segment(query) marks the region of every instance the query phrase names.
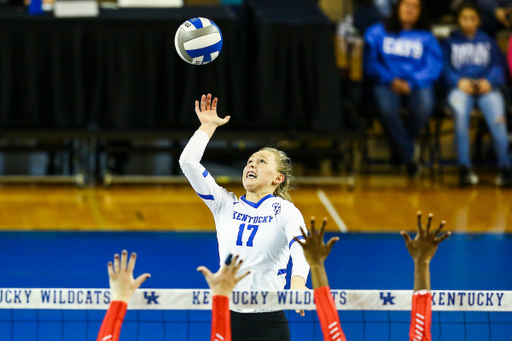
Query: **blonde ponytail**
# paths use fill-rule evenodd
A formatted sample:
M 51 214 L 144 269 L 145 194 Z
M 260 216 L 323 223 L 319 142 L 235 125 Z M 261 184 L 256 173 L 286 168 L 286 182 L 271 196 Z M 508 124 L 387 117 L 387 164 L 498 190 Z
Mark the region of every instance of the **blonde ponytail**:
M 278 185 L 273 194 L 274 196 L 279 197 L 290 202 L 293 202 L 291 197 L 288 191 L 295 190 L 296 186 L 293 174 L 293 166 L 291 160 L 284 151 L 279 150 L 275 148 L 265 147 L 259 151 L 266 151 L 270 152 L 274 154 L 278 172 L 284 175 L 285 179 L 282 183 Z

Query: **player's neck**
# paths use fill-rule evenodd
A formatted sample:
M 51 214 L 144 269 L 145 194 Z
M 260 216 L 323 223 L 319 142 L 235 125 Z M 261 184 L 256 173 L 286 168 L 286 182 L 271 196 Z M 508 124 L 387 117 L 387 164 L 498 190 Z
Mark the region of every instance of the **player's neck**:
M 245 199 L 251 202 L 256 203 L 260 201 L 260 200 L 268 195 L 274 193 L 270 190 L 264 190 L 266 191 L 250 192 L 248 191 L 247 190 Z

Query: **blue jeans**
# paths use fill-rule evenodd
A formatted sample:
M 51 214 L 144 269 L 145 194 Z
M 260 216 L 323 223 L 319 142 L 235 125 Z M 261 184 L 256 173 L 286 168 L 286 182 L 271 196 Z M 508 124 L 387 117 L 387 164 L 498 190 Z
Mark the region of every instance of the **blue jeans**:
M 448 96 L 448 102 L 454 112 L 455 120 L 455 136 L 459 165 L 471 167 L 471 163 L 469 155 L 470 146 L 469 137 L 470 114 L 476 103 L 483 115 L 493 139 L 494 149 L 498 159 L 498 163 L 499 167 L 508 167 L 512 164 L 508 153 L 508 141 L 505 120 L 505 107 L 503 95 L 500 90 L 494 90 L 484 95 L 475 96 L 469 95 L 456 88 L 451 90 Z
M 381 122 L 391 141 L 394 151 L 400 158 L 400 162 L 407 163 L 413 161 L 414 151 L 414 142 L 432 114 L 435 100 L 434 93 L 432 88 L 414 89 L 409 96 L 400 96 L 395 93 L 387 86 L 378 85 L 374 89 L 375 95 L 379 111 L 379 117 Z M 406 100 L 409 112 L 404 121 L 400 117 L 399 112 L 402 102 L 402 98 Z

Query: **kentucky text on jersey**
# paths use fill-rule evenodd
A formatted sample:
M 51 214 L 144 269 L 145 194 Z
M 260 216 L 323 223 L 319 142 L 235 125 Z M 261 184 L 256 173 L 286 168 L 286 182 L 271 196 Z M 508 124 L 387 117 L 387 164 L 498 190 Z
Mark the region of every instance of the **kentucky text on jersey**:
M 432 305 L 434 306 L 438 305 L 439 306 L 447 305 L 448 306 L 453 306 L 457 305 L 462 306 L 472 306 L 476 305 L 481 306 L 501 306 L 501 301 L 503 297 L 504 293 L 482 292 L 432 292 Z
M 233 219 L 238 220 L 244 222 L 259 224 L 266 223 L 270 223 L 274 217 L 270 216 L 257 216 L 253 217 L 246 214 L 239 213 L 235 210 L 233 213 Z
M 491 62 L 491 51 L 492 45 L 488 42 L 475 43 L 451 44 L 451 62 L 454 67 L 458 69 L 465 65 L 476 65 L 484 67 L 488 66 Z

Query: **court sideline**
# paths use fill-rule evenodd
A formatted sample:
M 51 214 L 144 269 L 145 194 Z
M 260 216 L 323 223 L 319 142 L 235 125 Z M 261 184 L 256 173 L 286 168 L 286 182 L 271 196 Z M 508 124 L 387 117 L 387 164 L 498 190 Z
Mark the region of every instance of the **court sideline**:
M 5 185 L 0 188 L 0 230 L 28 230 L 137 231 L 214 231 L 214 225 L 210 211 L 188 185 L 156 186 L 115 186 L 111 188 L 98 187 L 81 189 L 70 186 L 23 186 Z M 415 211 L 433 212 L 437 218 L 447 220 L 449 229 L 459 232 L 494 233 L 512 233 L 512 191 L 500 190 L 490 186 L 480 186 L 470 189 L 463 189 L 435 184 L 428 181 L 411 184 L 402 178 L 365 179 L 372 185 L 359 185 L 354 192 L 340 186 L 302 186 L 292 194 L 295 205 L 300 209 L 307 221 L 312 214 L 318 217 L 328 216 L 330 220 L 329 230 L 338 231 L 346 229 L 351 232 L 389 232 L 404 229 L 414 231 Z M 226 188 L 239 196 L 243 194 L 243 187 L 230 185 Z

